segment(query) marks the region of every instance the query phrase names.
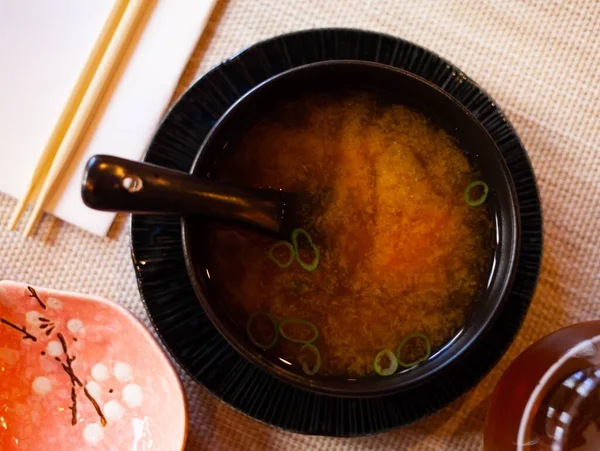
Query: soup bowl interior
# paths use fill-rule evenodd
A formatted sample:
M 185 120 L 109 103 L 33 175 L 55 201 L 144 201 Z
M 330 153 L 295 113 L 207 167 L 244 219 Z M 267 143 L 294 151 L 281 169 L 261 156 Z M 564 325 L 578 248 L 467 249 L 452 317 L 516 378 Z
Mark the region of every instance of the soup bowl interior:
M 368 376 L 356 379 L 339 376 L 302 375 L 285 368 L 252 344 L 244 329 L 239 327 L 229 315 L 219 297 L 212 292 L 210 281 L 205 270 L 208 250 L 202 232 L 207 223 L 197 218 L 184 218 L 182 225 L 183 238 L 189 275 L 201 305 L 217 329 L 239 353 L 256 365 L 286 382 L 310 391 L 332 395 L 357 397 L 384 395 L 412 388 L 434 377 L 439 377 L 447 365 L 460 364 L 460 356 L 490 328 L 502 307 L 510 289 L 517 262 L 520 230 L 516 195 L 512 180 L 500 151 L 481 124 L 457 101 L 436 86 L 412 74 L 384 65 L 359 61 L 330 61 L 303 66 L 283 73 L 260 84 L 240 99 L 222 116 L 201 146 L 192 170 L 193 175 L 218 179 L 218 157 L 233 148 L 248 128 L 274 109 L 305 94 L 331 91 L 340 87 L 381 93 L 392 102 L 402 104 L 418 110 L 456 139 L 460 147 L 466 154 L 472 167 L 476 167 L 490 188 L 488 200 L 495 228 L 494 259 L 483 293 L 477 300 L 462 330 L 445 346 L 421 364 L 388 377 Z

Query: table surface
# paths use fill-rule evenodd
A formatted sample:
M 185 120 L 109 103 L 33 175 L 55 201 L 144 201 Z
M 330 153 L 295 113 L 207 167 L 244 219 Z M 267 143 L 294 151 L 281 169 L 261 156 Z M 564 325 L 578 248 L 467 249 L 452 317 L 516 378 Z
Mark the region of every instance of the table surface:
M 395 450 L 404 449 L 433 450 L 450 449 L 473 450 L 482 449 L 482 431 L 490 394 L 509 363 L 533 341 L 563 326 L 599 317 L 596 294 L 600 286 L 600 215 L 594 214 L 600 202 L 600 2 L 594 0 L 527 0 L 369 0 L 352 2 L 341 0 L 233 0 L 219 2 L 208 26 L 184 74 L 176 96 L 205 71 L 254 42 L 293 30 L 331 26 L 355 27 L 389 33 L 427 47 L 453 62 L 494 97 L 515 127 L 531 157 L 541 191 L 545 224 L 545 248 L 541 277 L 537 292 L 522 330 L 501 362 L 479 385 L 445 409 L 413 425 L 392 432 L 356 439 L 344 439 L 296 435 L 267 426 L 236 412 L 183 375 L 190 404 L 189 450 Z M 5 229 L 16 200 L 0 194 L 0 278 L 98 295 L 120 302 L 149 325 L 137 289 L 129 252 L 128 221 L 119 216 L 106 239 L 94 236 L 46 215 L 35 236 L 27 239 Z

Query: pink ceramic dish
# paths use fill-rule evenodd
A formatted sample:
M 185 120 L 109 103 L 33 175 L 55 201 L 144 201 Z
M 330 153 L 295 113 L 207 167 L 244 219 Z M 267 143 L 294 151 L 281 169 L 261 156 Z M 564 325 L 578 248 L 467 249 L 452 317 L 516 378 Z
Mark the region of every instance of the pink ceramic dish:
M 12 282 L 0 282 L 0 450 L 161 450 L 170 451 L 183 449 L 187 433 L 187 408 L 183 387 L 169 360 L 153 337 L 133 315 L 117 304 L 95 297 L 42 289 Z

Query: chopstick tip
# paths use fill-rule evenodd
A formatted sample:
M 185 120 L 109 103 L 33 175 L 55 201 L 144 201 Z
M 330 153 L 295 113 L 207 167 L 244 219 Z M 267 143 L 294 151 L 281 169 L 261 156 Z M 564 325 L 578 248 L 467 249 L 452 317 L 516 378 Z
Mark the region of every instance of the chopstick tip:
M 29 219 L 24 230 L 23 235 L 26 238 L 30 236 L 37 224 L 39 220 L 41 213 L 38 211 L 34 210 Z
M 8 230 L 14 231 L 23 214 L 24 211 L 27 204 L 28 196 L 24 198 L 19 200 L 19 202 L 14 210 L 9 222 L 8 226 Z

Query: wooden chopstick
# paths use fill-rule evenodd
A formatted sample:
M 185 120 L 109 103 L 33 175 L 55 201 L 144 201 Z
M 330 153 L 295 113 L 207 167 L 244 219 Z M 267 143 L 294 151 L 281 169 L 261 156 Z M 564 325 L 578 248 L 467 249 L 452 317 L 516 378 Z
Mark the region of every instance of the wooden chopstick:
M 86 93 L 60 146 L 52 163 L 47 176 L 43 183 L 32 213 L 25 227 L 24 236 L 29 236 L 42 214 L 47 200 L 52 196 L 65 169 L 75 152 L 100 103 L 101 98 L 106 92 L 116 68 L 123 57 L 145 7 L 149 2 L 145 0 L 131 0 L 110 44 Z
M 19 201 L 14 211 L 8 226 L 9 230 L 13 231 L 36 190 L 37 185 L 42 183 L 47 174 L 51 164 L 73 118 L 88 88 L 104 54 L 126 9 L 129 0 L 117 0 L 114 4 L 106 21 L 103 26 L 91 52 L 65 105 L 43 150 L 39 158 L 24 196 Z

